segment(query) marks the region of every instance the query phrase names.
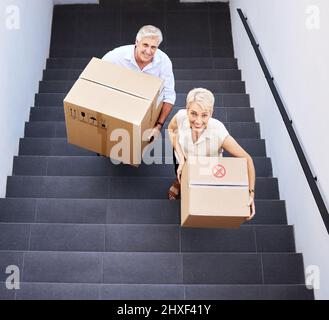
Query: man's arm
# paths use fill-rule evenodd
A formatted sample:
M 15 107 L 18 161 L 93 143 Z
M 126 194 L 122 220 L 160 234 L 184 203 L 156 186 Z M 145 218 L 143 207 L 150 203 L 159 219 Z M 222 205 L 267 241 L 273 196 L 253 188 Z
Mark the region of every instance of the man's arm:
M 172 64 L 169 58 L 167 56 L 165 60 L 164 59 L 164 64 L 162 68 L 162 74 L 161 78 L 165 79 L 164 80 L 163 99 L 163 103 L 161 112 L 157 121 L 163 124 L 164 124 L 170 113 L 171 112 L 174 105 L 176 99 L 175 86 L 174 74 L 173 73 Z
M 173 107 L 173 105 L 167 102 L 163 102 L 163 103 L 162 107 L 161 112 L 157 121 L 157 122 L 162 124 L 162 127 L 171 112 Z M 161 129 L 160 127 L 159 129 Z

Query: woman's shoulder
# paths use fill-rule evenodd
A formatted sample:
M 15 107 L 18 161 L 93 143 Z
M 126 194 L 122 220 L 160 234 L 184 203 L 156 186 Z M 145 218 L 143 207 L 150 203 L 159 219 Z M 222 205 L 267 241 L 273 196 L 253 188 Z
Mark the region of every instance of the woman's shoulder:
M 181 108 L 183 109 L 178 110 L 176 114 L 176 118 L 182 119 L 187 117 L 187 115 L 186 108 Z
M 225 129 L 225 125 L 219 120 L 214 118 L 210 118 L 208 123 L 208 127 L 209 126 L 215 129 L 216 128 L 222 128 L 224 127 Z
M 176 116 L 177 123 L 179 127 L 182 127 L 184 123 L 187 119 L 187 113 L 186 108 L 183 108 L 179 110 L 178 111 L 175 116 Z
M 225 126 L 222 122 L 217 119 L 213 118 L 211 118 L 208 123 L 208 127 L 216 136 L 218 135 L 224 139 L 229 133 Z

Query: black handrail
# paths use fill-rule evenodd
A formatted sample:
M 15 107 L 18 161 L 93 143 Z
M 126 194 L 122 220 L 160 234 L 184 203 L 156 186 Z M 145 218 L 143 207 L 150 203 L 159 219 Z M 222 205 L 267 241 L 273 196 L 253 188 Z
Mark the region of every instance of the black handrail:
M 328 210 L 326 206 L 317 184 L 317 178 L 313 175 L 307 160 L 297 136 L 293 128 L 293 121 L 289 117 L 287 113 L 281 98 L 276 87 L 274 83 L 274 79 L 271 75 L 267 67 L 259 48 L 259 45 L 256 41 L 252 33 L 247 21 L 247 17 L 245 17 L 241 9 L 237 9 L 239 15 L 245 28 L 255 52 L 264 74 L 280 112 L 288 132 L 291 139 L 300 162 L 309 185 L 328 233 L 329 233 L 329 217 Z

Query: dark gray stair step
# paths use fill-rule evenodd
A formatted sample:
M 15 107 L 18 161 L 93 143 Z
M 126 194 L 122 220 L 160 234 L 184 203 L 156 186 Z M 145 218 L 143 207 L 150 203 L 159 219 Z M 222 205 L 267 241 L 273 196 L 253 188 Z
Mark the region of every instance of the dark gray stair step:
M 214 19 L 214 16 L 209 17 L 209 12 L 189 12 L 187 9 L 186 12 L 182 11 L 179 12 L 175 11 L 166 13 L 167 18 L 166 23 L 166 35 L 164 43 L 167 47 L 167 43 L 173 44 L 179 46 L 183 44 L 190 45 L 195 40 L 194 44 L 204 45 L 205 47 L 211 38 L 205 36 L 207 32 L 217 29 L 218 33 L 227 34 L 226 39 L 230 39 L 232 42 L 230 20 L 230 14 L 227 12 L 217 12 L 217 20 Z M 181 29 L 190 31 L 185 34 L 185 36 L 176 31 Z
M 119 252 L 295 252 L 293 230 L 291 226 L 243 226 L 238 230 L 212 229 L 203 229 L 181 228 L 177 225 L 146 225 L 140 224 L 136 225 L 122 225 L 68 224 L 43 223 L 38 224 L 0 223 L 1 240 L 0 245 L 0 250 L 45 251 Z
M 54 198 L 113 199 L 167 199 L 167 192 L 173 181 L 173 178 L 161 177 L 71 177 L 63 176 L 59 177 L 51 176 L 42 177 L 30 176 L 10 176 L 7 180 L 7 190 L 6 197 L 31 198 Z M 256 199 L 279 199 L 278 182 L 276 178 L 256 178 Z
M 254 119 L 254 109 L 248 108 L 233 108 L 237 110 L 232 112 L 231 108 L 223 109 L 225 108 L 215 108 L 214 111 L 213 117 L 223 122 L 225 126 L 232 136 L 236 138 L 260 138 L 260 130 L 259 123 L 256 123 L 249 120 Z M 63 107 L 44 108 L 42 107 L 32 107 L 30 110 L 30 123 L 26 124 L 25 129 L 25 136 L 34 137 L 34 129 L 30 129 L 40 126 L 46 130 L 43 134 L 45 134 L 49 137 L 65 137 L 66 135 L 64 111 Z M 165 122 L 164 128 L 166 129 L 170 121 L 179 109 L 175 107 Z M 245 122 L 237 121 L 240 118 L 248 119 L 249 122 Z M 230 118 L 231 122 L 226 122 L 222 120 Z M 251 109 L 251 111 L 247 111 L 244 109 Z M 32 124 L 37 123 L 39 124 Z
M 186 46 L 180 47 L 166 47 L 166 52 L 169 57 L 213 57 L 230 58 L 234 58 L 233 42 L 227 43 L 223 43 L 223 46 L 218 46 L 211 48 L 210 44 L 208 41 L 204 43 L 199 43 L 196 45 L 200 46 L 205 45 L 210 47 L 201 48 L 193 47 L 188 47 L 189 43 L 185 43 Z
M 237 93 L 235 94 L 215 94 L 215 107 L 250 107 L 250 99 L 248 94 L 242 94 Z M 35 95 L 35 105 L 42 107 L 63 107 L 63 101 L 66 95 L 65 93 L 44 93 L 42 94 L 40 93 Z M 178 93 L 176 96 L 175 106 L 181 108 L 186 106 L 186 99 L 187 93 Z
M 230 109 L 225 110 L 224 108 L 216 108 L 214 111 L 213 118 L 220 120 L 229 132 L 234 138 L 256 139 L 260 139 L 260 135 L 259 124 L 253 122 L 254 116 L 254 110 L 250 108 L 236 108 L 235 113 Z M 55 108 L 40 108 L 37 111 L 37 115 L 31 113 L 31 118 L 35 118 L 38 117 L 38 113 L 44 118 L 47 116 L 50 120 L 33 121 L 25 123 L 24 137 L 37 138 L 67 138 L 65 119 L 56 120 L 56 118 L 64 117 L 64 110 L 52 110 Z M 174 109 L 164 124 L 164 127 L 161 134 L 164 135 L 167 130 L 170 121 L 175 115 L 178 109 Z M 54 114 L 54 118 L 50 117 Z M 51 109 L 50 112 L 46 109 Z
M 53 223 L 101 224 L 174 224 L 178 225 L 180 222 L 180 202 L 165 200 L 146 199 L 136 200 L 113 200 L 91 199 L 35 199 L 13 198 L 0 199 L 1 206 L 0 209 L 0 222 Z M 281 221 L 279 217 L 285 214 L 282 210 L 274 209 L 277 213 L 277 222 Z M 268 213 L 272 210 L 268 205 Z M 281 218 L 284 223 L 285 221 Z
M 100 291 L 103 285 L 91 284 L 57 283 L 20 283 L 20 290 L 17 289 L 16 300 L 100 300 Z
M 141 284 L 137 285 L 100 284 L 82 284 L 60 283 L 21 283 L 20 290 L 17 291 L 16 300 L 123 300 L 185 300 L 204 300 L 314 300 L 314 294 L 313 290 L 309 290 L 305 285 L 145 285 Z M 7 290 L 4 283 L 0 285 L 0 298 L 13 300 L 15 296 L 14 290 Z
M 80 4 L 54 5 L 54 14 L 64 14 L 100 12 L 119 12 L 132 10 L 137 12 L 166 10 L 171 12 L 172 11 L 195 11 L 199 12 L 201 10 L 208 12 L 209 8 L 213 12 L 229 12 L 229 6 L 225 3 L 216 2 L 214 3 L 206 3 L 180 2 L 175 0 L 163 1 L 160 2 L 156 1 L 144 1 L 139 3 L 132 0 L 123 2 L 119 0 L 112 0 L 110 3 L 106 0 L 100 0 L 99 3 L 101 4 Z
M 23 199 L 15 198 L 17 199 L 2 198 L 0 201 L 0 222 L 4 222 L 31 223 L 36 221 L 36 209 L 37 199 Z
M 71 156 L 96 156 L 96 153 L 81 148 L 67 143 L 66 139 L 50 138 L 46 139 L 40 138 L 24 138 L 20 139 L 19 148 L 19 155 L 34 155 Z
M 223 122 L 255 122 L 254 109 L 249 107 L 236 107 L 232 108 L 218 107 L 214 107 L 213 117 Z M 30 121 L 65 121 L 64 113 L 64 109 L 62 106 L 56 107 L 47 107 L 31 107 L 30 112 Z M 167 124 L 177 112 L 182 109 L 185 109 L 185 107 L 177 107 L 175 106 L 172 110 L 166 121 Z
M 304 284 L 304 275 L 302 255 L 293 253 L 285 253 L 241 254 L 216 254 L 211 253 L 207 254 L 183 254 L 184 283 L 199 284 L 229 284 L 233 283 L 238 284 Z M 281 264 L 277 271 L 274 266 L 277 266 Z
M 170 39 L 170 34 L 167 35 L 168 41 L 166 40 L 168 45 L 161 49 L 172 59 L 182 57 L 211 57 L 234 58 L 232 36 L 227 30 L 223 30 L 223 32 L 217 36 L 217 40 L 218 46 L 211 48 L 209 39 L 202 37 L 205 41 L 198 41 L 194 38 L 195 43 L 192 47 L 186 38 L 185 40 L 186 46 L 182 46 L 182 41 L 178 38 L 182 36 Z M 120 42 L 116 39 L 113 39 L 109 44 L 108 35 L 104 33 L 103 35 L 95 34 L 96 40 L 91 39 L 92 35 L 86 35 L 78 41 L 87 42 L 92 48 L 52 48 L 50 52 L 50 58 L 85 58 L 90 59 L 93 57 L 101 58 L 108 52 L 114 48 L 120 46 Z M 106 47 L 99 47 L 101 48 L 94 47 L 97 42 L 103 42 L 107 41 L 109 45 Z M 136 32 L 136 28 L 132 33 L 130 43 L 134 39 Z M 196 37 L 194 33 L 192 37 Z
M 74 48 L 79 47 L 82 49 L 89 46 L 92 50 L 81 53 L 84 57 L 89 54 L 103 54 L 102 47 L 106 50 L 120 45 L 134 42 L 137 31 L 142 25 L 149 24 L 157 25 L 162 30 L 166 29 L 164 43 L 159 47 L 167 52 L 166 45 L 175 46 L 179 46 L 195 44 L 201 49 L 210 45 L 210 37 L 206 37 L 205 34 L 209 34 L 211 29 L 216 29 L 217 36 L 220 40 L 218 44 L 232 43 L 232 39 L 230 36 L 230 16 L 228 12 L 217 12 L 217 21 L 212 18 L 208 26 L 208 12 L 205 10 L 198 12 L 187 10 L 187 12 L 181 11 L 171 11 L 167 13 L 162 9 L 151 12 L 138 11 L 137 15 L 135 9 L 130 8 L 129 13 L 125 10 L 118 13 L 110 12 L 87 12 L 76 14 L 54 16 L 52 38 L 52 49 L 60 49 L 62 45 Z M 182 36 L 177 33 L 182 27 L 189 32 Z M 53 55 L 62 53 L 52 50 Z M 124 28 L 121 28 L 122 21 L 124 21 Z M 69 56 L 69 52 L 65 55 Z
M 175 80 L 175 88 L 176 92 L 181 93 L 187 93 L 194 88 L 199 87 L 206 88 L 211 91 L 215 93 L 219 93 L 223 94 L 228 93 L 245 93 L 245 84 L 243 81 L 233 80 L 195 80 Z
M 39 93 L 35 94 L 35 106 L 40 106 L 51 107 L 55 106 L 56 107 L 63 107 L 63 102 L 66 96 L 67 95 L 62 93 L 60 94 L 42 94 Z
M 21 287 L 18 291 L 16 299 L 19 300 L 123 300 L 173 300 L 184 300 L 184 285 L 168 285 L 164 284 L 156 285 L 152 284 L 148 285 L 141 284 L 133 285 L 122 284 L 124 285 L 111 284 L 82 284 L 60 283 L 21 283 Z M 1 297 L 1 288 L 0 290 L 0 299 Z
M 173 161 L 169 162 L 170 158 L 164 159 L 158 159 L 159 164 L 155 163 L 151 165 L 143 163 L 138 168 L 128 165 L 119 164 L 119 165 L 114 164 L 104 157 L 84 157 L 32 156 L 14 156 L 13 175 L 40 176 L 125 176 L 142 176 L 173 177 L 174 175 L 174 168 Z M 254 161 L 257 177 L 272 177 L 272 171 L 271 160 L 268 158 L 254 157 Z
M 17 290 L 8 290 L 6 286 L 6 283 L 3 282 L 2 284 L 0 281 L 0 300 L 15 300 Z
M 180 254 L 174 253 L 106 253 L 50 252 L 25 252 L 23 282 L 52 282 L 75 283 L 95 283 L 154 284 L 177 284 L 182 283 L 182 266 Z
M 180 201 L 175 201 L 151 199 L 135 199 L 117 200 L 113 199 L 109 200 L 97 199 L 37 199 L 15 198 L 0 199 L 0 221 L 14 223 L 67 223 L 90 224 L 172 224 L 176 225 L 180 224 Z M 287 221 L 284 201 L 278 200 L 256 200 L 256 216 L 250 221 L 244 223 L 255 225 L 286 225 Z
M 196 69 L 205 68 L 210 69 L 214 68 L 237 69 L 237 59 L 233 58 L 220 58 L 190 57 L 189 55 L 186 57 L 176 58 L 172 57 L 171 59 L 174 69 Z M 57 69 L 61 68 L 74 69 L 83 69 L 89 62 L 91 58 L 48 58 L 47 61 L 47 69 Z
M 0 241 L 0 250 L 5 251 L 10 250 L 25 251 L 29 250 L 29 242 L 31 225 L 30 224 L 8 223 L 10 224 L 4 223 L 0 223 L 0 232 L 1 236 Z M 0 254 L 1 256 L 1 251 Z
M 51 137 L 66 137 L 64 110 L 62 107 L 45 108 L 39 107 L 32 107 L 30 111 L 30 123 L 25 126 L 25 136 L 34 136 L 33 130 L 34 126 L 40 126 L 44 128 L 48 128 L 44 133 Z M 234 138 L 253 138 L 255 139 L 260 138 L 260 130 L 259 123 L 251 122 L 244 122 L 236 121 L 238 117 L 248 117 L 248 120 L 254 117 L 253 108 L 251 112 L 245 111 L 239 112 L 242 108 L 238 108 L 237 112 L 227 111 L 229 110 L 220 111 L 218 107 L 214 111 L 213 117 L 220 120 L 228 117 L 235 122 L 228 122 L 222 121 L 227 129 Z M 171 113 L 167 119 L 164 126 L 165 130 L 178 109 L 176 107 Z M 33 125 L 34 122 L 38 122 L 38 125 Z M 32 129 L 32 133 L 28 131 Z M 43 123 L 48 122 L 48 125 Z
M 33 155 L 56 156 L 96 156 L 95 153 L 87 150 L 68 143 L 65 138 L 21 138 L 19 145 L 19 155 Z M 253 157 L 266 157 L 265 141 L 261 139 L 237 139 L 238 143 Z M 155 143 L 162 144 L 162 155 L 168 158 L 172 156 L 172 147 L 168 138 L 163 137 L 161 141 L 160 137 Z M 148 153 L 152 152 L 152 149 L 157 148 L 161 151 L 161 146 L 154 145 L 154 148 L 150 147 Z M 223 155 L 227 156 L 228 155 L 225 151 Z M 149 159 L 149 158 L 146 154 L 146 158 Z
M 105 253 L 83 252 L 24 252 L 24 270 L 21 281 L 26 282 L 90 283 L 127 284 L 225 284 L 304 284 L 303 255 L 294 253 L 180 253 Z M 9 265 L 22 266 L 23 252 L 6 251 L 1 253 L 0 266 L 3 271 Z M 4 274 L 3 278 L 8 275 Z
M 60 16 L 58 17 L 60 17 L 66 14 L 80 13 L 93 12 L 99 12 L 104 10 L 104 4 L 98 5 L 100 4 L 68 4 L 64 5 L 54 5 L 54 17 Z M 116 8 L 120 8 L 120 6 L 115 6 L 111 4 L 109 7 L 111 8 L 115 7 Z M 116 4 L 120 4 L 120 1 L 114 1 L 111 3 Z
M 100 289 L 100 299 L 103 300 L 142 300 L 184 300 L 184 285 L 163 284 L 155 285 L 140 284 L 136 285 L 127 285 L 103 284 Z
M 314 294 L 313 290 L 309 290 L 305 285 L 185 285 L 185 296 L 186 300 L 314 300 Z
M 184 93 L 196 87 L 203 87 L 208 89 L 214 92 L 223 93 L 245 93 L 245 85 L 243 81 L 190 81 L 179 80 L 175 82 L 175 88 L 176 92 L 180 92 Z M 67 81 L 41 81 L 39 85 L 39 93 L 68 93 L 72 87 L 75 81 Z
M 177 12 L 178 11 L 190 11 L 194 10 L 198 12 L 201 10 L 208 10 L 211 12 L 221 13 L 221 17 L 225 17 L 223 13 L 229 13 L 229 7 L 227 3 L 217 2 L 206 2 L 208 3 L 202 2 L 185 2 L 173 1 L 169 0 L 166 4 L 167 11 L 171 12 L 172 10 Z M 103 1 L 105 0 L 100 0 Z
M 241 80 L 241 71 L 236 69 L 193 69 L 189 70 L 183 69 L 175 69 L 174 72 L 175 80 L 237 80 Z M 83 70 L 81 69 L 48 69 L 43 71 L 43 81 L 77 80 Z

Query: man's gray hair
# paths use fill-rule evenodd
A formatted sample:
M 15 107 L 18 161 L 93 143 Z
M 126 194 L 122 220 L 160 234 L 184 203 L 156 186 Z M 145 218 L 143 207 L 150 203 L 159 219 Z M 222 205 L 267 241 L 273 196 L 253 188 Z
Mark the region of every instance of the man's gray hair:
M 163 36 L 161 30 L 158 28 L 154 26 L 150 25 L 145 25 L 147 26 L 143 26 L 138 32 L 136 38 L 137 41 L 140 41 L 142 38 L 147 37 L 158 37 L 159 39 L 159 46 L 163 40 Z
M 206 89 L 202 88 L 195 88 L 188 93 L 186 101 L 186 106 L 188 110 L 189 108 L 191 103 L 196 103 L 204 110 L 208 110 L 211 114 L 213 111 L 215 100 L 214 96 L 212 92 Z

